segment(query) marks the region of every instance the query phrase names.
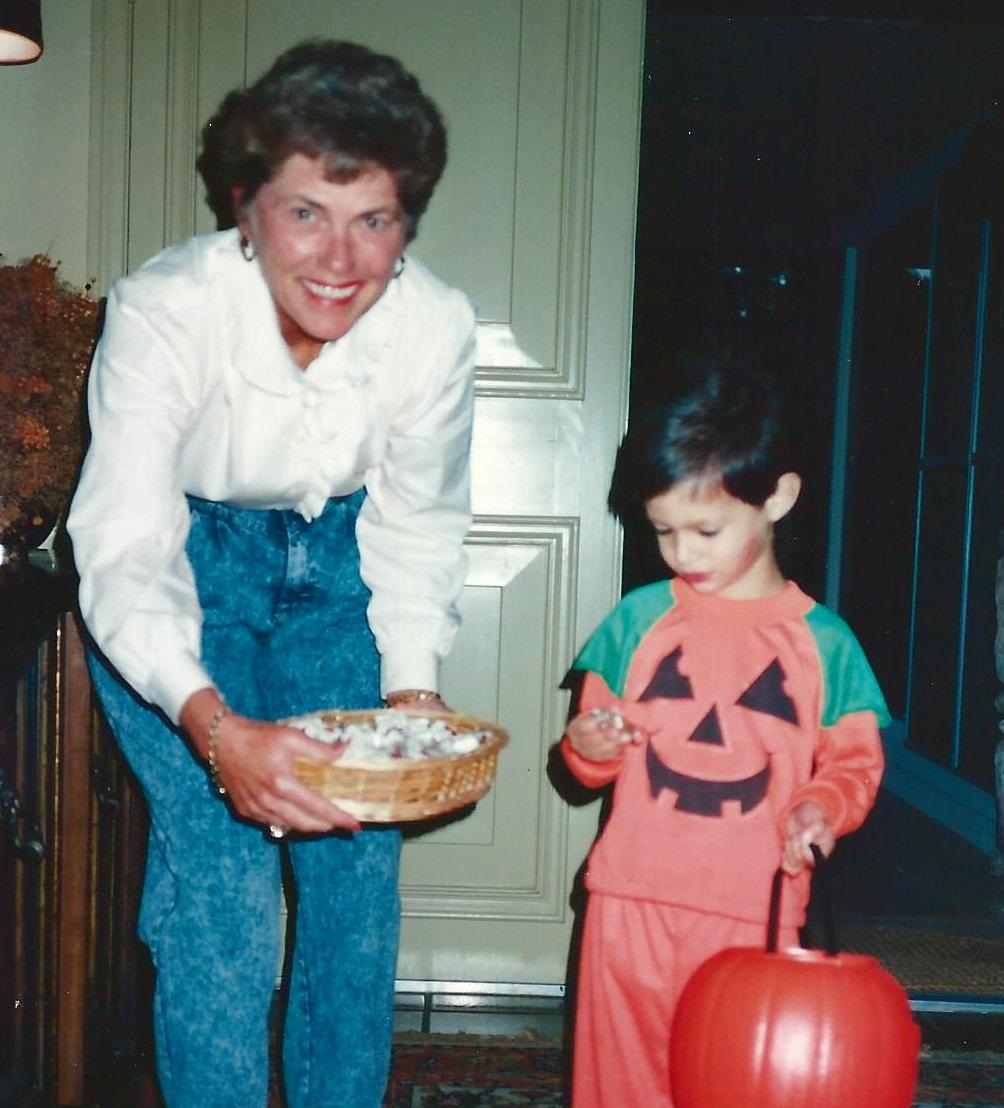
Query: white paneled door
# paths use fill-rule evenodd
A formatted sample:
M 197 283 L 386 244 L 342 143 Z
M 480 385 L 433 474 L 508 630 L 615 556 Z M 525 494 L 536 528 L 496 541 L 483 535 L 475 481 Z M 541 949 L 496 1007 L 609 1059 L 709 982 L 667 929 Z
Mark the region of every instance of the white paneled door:
M 559 685 L 574 652 L 619 593 L 619 532 L 605 509 L 606 485 L 626 414 L 644 0 L 137 0 L 107 0 L 95 53 L 106 62 L 95 88 L 100 149 L 93 169 L 100 193 L 92 211 L 93 269 L 106 281 L 169 241 L 212 226 L 193 172 L 198 128 L 228 89 L 260 74 L 279 51 L 307 35 L 347 38 L 399 56 L 443 109 L 450 132 L 450 163 L 412 249 L 446 280 L 465 289 L 477 308 L 479 357 L 473 474 L 475 521 L 469 540 L 470 569 L 462 601 L 464 624 L 444 676 L 444 693 L 458 711 L 496 718 L 512 733 L 492 791 L 469 816 L 408 839 L 401 873 L 404 916 L 399 977 L 411 979 L 483 982 L 559 983 L 563 981 L 571 926 L 570 885 L 595 832 L 596 806 L 573 810 L 555 793 L 545 773 L 548 751 L 560 734 L 567 704 Z

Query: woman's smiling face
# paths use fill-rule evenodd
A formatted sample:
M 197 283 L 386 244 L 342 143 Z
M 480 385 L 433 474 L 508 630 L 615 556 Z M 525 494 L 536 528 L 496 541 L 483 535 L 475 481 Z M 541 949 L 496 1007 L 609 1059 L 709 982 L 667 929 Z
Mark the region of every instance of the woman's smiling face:
M 394 177 L 385 169 L 373 168 L 342 184 L 325 178 L 322 162 L 296 153 L 285 162 L 275 176 L 258 190 L 251 203 L 240 211 L 238 224 L 243 235 L 251 242 L 275 305 L 282 334 L 300 366 L 307 366 L 324 343 L 341 338 L 381 296 L 394 273 L 394 267 L 406 244 L 405 225 Z

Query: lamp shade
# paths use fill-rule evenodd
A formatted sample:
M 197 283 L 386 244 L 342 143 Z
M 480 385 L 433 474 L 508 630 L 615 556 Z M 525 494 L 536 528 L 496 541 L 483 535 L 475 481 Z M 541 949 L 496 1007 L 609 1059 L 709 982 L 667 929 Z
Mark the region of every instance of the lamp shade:
M 34 61 L 41 55 L 43 47 L 40 0 L 0 0 L 0 64 L 23 64 Z

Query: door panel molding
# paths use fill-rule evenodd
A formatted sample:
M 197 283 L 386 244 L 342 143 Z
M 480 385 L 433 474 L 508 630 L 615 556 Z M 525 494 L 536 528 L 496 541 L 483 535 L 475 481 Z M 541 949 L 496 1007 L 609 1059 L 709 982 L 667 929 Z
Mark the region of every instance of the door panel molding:
M 588 291 L 591 191 L 596 128 L 599 0 L 571 0 L 563 5 L 523 3 L 520 75 L 520 104 L 548 105 L 554 115 L 548 127 L 524 108 L 519 112 L 513 186 L 512 262 L 510 312 L 507 320 L 478 322 L 479 383 L 481 395 L 581 399 L 584 387 L 584 328 Z M 554 30 L 538 25 L 543 18 L 557 19 L 559 14 L 564 22 L 565 58 L 553 57 Z M 540 298 L 541 287 L 551 290 L 552 298 Z M 555 132 L 563 136 L 560 145 L 550 140 Z M 547 231 L 557 229 L 556 241 Z
M 402 903 L 405 916 L 562 920 L 566 894 L 566 824 L 560 800 L 546 776 L 548 750 L 563 726 L 565 697 L 559 690 L 575 617 L 574 607 L 578 520 L 559 517 L 477 517 L 468 540 L 469 571 L 461 605 L 463 623 L 456 645 L 444 664 L 442 683 L 447 702 L 465 713 L 504 720 L 511 742 L 500 754 L 496 779 L 490 792 L 470 815 L 407 842 L 402 863 Z

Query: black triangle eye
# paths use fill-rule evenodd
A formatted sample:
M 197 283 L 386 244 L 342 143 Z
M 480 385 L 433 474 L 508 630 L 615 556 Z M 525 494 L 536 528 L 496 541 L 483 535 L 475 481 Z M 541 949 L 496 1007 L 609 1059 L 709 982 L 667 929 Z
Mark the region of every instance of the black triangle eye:
M 709 745 L 724 746 L 724 741 L 716 709 L 713 705 L 712 707 L 688 738 L 687 742 L 696 742 Z
M 673 699 L 693 699 L 693 691 L 690 680 L 680 672 L 679 664 L 682 656 L 682 648 L 678 646 L 660 662 L 649 683 L 638 700 L 644 701 L 658 698 Z
M 751 710 L 770 715 L 798 726 L 798 716 L 796 704 L 784 689 L 783 684 L 785 674 L 778 659 L 775 659 L 747 689 L 739 698 L 736 703 Z

